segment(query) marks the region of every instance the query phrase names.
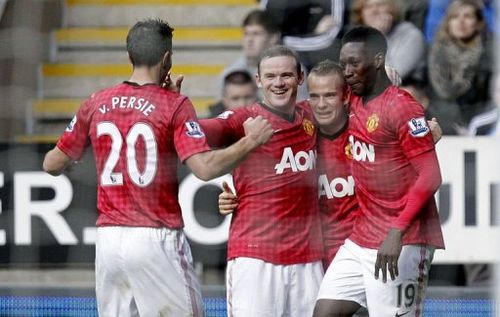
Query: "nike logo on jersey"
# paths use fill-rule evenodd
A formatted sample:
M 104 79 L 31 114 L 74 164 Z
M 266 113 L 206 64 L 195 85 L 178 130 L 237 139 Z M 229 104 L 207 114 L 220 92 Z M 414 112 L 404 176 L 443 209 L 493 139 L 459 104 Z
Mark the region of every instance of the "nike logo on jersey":
M 276 174 L 281 174 L 287 169 L 291 169 L 292 172 L 305 171 L 314 169 L 316 165 L 316 151 L 309 150 L 309 152 L 299 151 L 295 155 L 290 147 L 286 147 L 283 151 L 282 157 L 280 163 L 275 165 Z
M 407 311 L 403 313 L 397 313 L 396 312 L 395 317 L 400 317 L 408 314 L 409 313 L 411 312 L 409 311 Z
M 229 110 L 227 110 L 225 111 L 218 116 L 217 117 L 217 118 L 222 119 L 228 119 L 229 116 L 233 114 L 234 114 L 234 112 Z
M 71 121 L 66 128 L 67 133 L 68 132 L 72 132 L 73 131 L 75 126 L 77 122 L 77 119 L 76 114 L 72 119 Z

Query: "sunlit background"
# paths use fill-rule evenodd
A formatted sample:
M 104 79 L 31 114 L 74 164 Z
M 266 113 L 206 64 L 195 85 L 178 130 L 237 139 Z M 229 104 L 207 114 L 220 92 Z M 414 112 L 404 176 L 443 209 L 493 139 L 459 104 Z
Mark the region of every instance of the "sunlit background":
M 129 27 L 143 17 L 162 17 L 174 27 L 174 74 L 185 74 L 183 93 L 191 98 L 200 117 L 209 116 L 209 106 L 219 100 L 221 93 L 221 72 L 241 55 L 242 22 L 247 13 L 273 1 L 230 0 L 0 0 L 0 316 L 96 316 L 93 271 L 96 209 L 95 170 L 91 153 L 87 153 L 78 167 L 57 179 L 46 174 L 40 169 L 44 153 L 51 148 L 78 108 L 81 101 L 95 91 L 127 79 L 131 71 L 125 48 L 125 38 Z M 444 183 L 437 195 L 447 250 L 436 252 L 424 312 L 424 316 L 500 316 L 494 286 L 500 284 L 492 269 L 500 259 L 500 132 L 494 119 L 482 135 L 469 124 L 451 136 L 445 135 L 437 147 Z M 230 180 L 229 175 L 207 183 L 199 180 L 186 169 L 180 168 L 180 198 L 186 225 L 185 231 L 192 244 L 196 270 L 202 283 L 207 316 L 226 316 L 224 277 L 226 244 L 229 219 L 218 215 L 216 203 L 222 180 Z M 499 47 L 498 1 L 482 1 L 490 10 L 487 16 L 489 31 L 495 47 L 489 67 L 491 71 L 489 110 L 496 116 L 500 102 L 500 82 L 497 78 Z M 307 68 L 325 56 L 335 60 L 338 56 L 338 44 L 319 49 L 316 57 L 313 49 L 300 51 Z M 414 24 L 420 14 L 428 15 L 431 5 L 448 1 L 407 1 L 395 1 L 407 5 L 423 3 L 429 6 L 422 12 L 408 8 L 403 18 Z M 338 31 L 347 24 L 354 1 L 344 1 L 342 25 L 329 27 Z M 417 75 L 417 89 L 427 84 L 426 55 L 421 60 L 424 74 Z M 433 104 L 434 100 L 426 95 L 421 101 Z M 409 80 L 402 82 L 411 88 L 415 81 Z M 417 25 L 425 35 L 425 24 Z M 426 38 L 426 50 L 432 42 Z M 337 1 L 322 1 L 331 4 Z

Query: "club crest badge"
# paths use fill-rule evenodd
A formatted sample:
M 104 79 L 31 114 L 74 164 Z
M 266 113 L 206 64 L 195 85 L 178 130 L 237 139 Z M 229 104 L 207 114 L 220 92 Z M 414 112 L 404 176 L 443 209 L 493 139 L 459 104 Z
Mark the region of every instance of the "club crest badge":
M 379 119 L 378 115 L 375 113 L 368 117 L 366 124 L 367 131 L 370 133 L 374 132 L 378 127 L 379 123 Z
M 353 158 L 352 153 L 352 145 L 349 141 L 348 145 L 347 143 L 344 149 L 345 153 L 345 154 L 348 159 L 352 159 Z
M 315 128 L 313 123 L 309 120 L 308 119 L 304 119 L 302 124 L 303 126 L 304 131 L 309 135 L 312 136 Z

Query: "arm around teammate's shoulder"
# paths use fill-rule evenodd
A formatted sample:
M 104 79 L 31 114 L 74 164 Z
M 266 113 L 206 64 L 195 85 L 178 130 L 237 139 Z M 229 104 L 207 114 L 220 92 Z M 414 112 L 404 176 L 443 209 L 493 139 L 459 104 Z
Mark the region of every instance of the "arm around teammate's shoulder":
M 253 118 L 248 118 L 244 123 L 245 136 L 235 143 L 228 147 L 223 149 L 204 152 L 193 155 L 186 160 L 186 164 L 197 177 L 206 181 L 223 175 L 229 172 L 239 164 L 244 159 L 246 155 L 259 146 L 266 143 L 273 136 L 273 131 L 268 121 L 260 116 Z

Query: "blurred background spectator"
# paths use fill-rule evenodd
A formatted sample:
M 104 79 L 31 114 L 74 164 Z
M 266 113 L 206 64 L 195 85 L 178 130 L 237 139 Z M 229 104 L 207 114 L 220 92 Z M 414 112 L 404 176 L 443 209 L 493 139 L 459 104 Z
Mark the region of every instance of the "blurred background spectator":
M 5 6 L 7 2 L 7 0 L 0 0 L 0 20 L 1 20 L 5 7 Z
M 474 124 L 470 127 L 476 135 L 488 134 L 496 121 L 496 111 L 492 111 L 492 106 L 490 102 L 490 82 L 492 74 L 493 57 L 491 38 L 485 24 L 482 7 L 477 0 L 454 0 L 448 8 L 444 19 L 431 45 L 428 60 L 428 72 L 430 84 L 430 101 L 429 114 L 438 118 L 444 134 L 453 135 L 469 135 L 469 125 Z M 491 117 L 488 123 L 487 117 Z
M 218 102 L 210 106 L 209 107 L 209 117 L 215 117 L 227 110 L 254 103 L 257 99 L 257 89 L 254 78 L 247 71 L 239 70 L 238 71 L 230 72 L 224 79 L 222 95 L 222 99 Z
M 352 9 L 351 22 L 352 26 L 360 25 L 364 25 L 376 28 L 386 36 L 388 44 L 388 48 L 386 56 L 386 65 L 396 69 L 403 81 L 403 84 L 412 77 L 422 77 L 424 67 L 425 53 L 425 42 L 422 32 L 412 23 L 401 20 L 399 11 L 394 0 L 356 0 L 353 4 Z
M 242 25 L 243 30 L 242 49 L 242 54 L 237 60 L 224 69 L 219 80 L 219 86 L 222 90 L 224 78 L 231 72 L 239 70 L 244 70 L 255 76 L 257 72 L 259 54 L 268 48 L 281 42 L 281 33 L 278 22 L 266 10 L 257 9 L 251 11 L 244 19 Z M 308 95 L 306 84 L 299 85 L 298 100 L 306 99 Z
M 446 11 L 448 7 L 454 0 L 428 0 L 428 8 L 424 23 L 423 29 L 425 36 L 425 38 L 428 43 L 432 41 L 438 28 L 442 21 L 445 15 Z M 494 0 L 477 0 L 482 6 L 483 15 L 485 19 L 488 29 L 491 33 L 494 29 L 495 11 L 495 7 Z M 412 0 L 407 2 L 413 2 Z
M 278 0 L 261 0 L 261 7 L 269 13 L 279 26 L 281 32 L 283 44 L 294 49 L 299 53 L 302 63 L 309 69 L 317 63 L 325 59 L 337 59 L 340 48 L 340 36 L 344 23 L 345 7 L 344 0 L 290 0 L 286 1 Z
M 423 30 L 427 12 L 429 0 L 396 0 L 396 4 L 399 9 L 400 17 L 404 20 L 410 22 L 416 26 L 419 30 Z

